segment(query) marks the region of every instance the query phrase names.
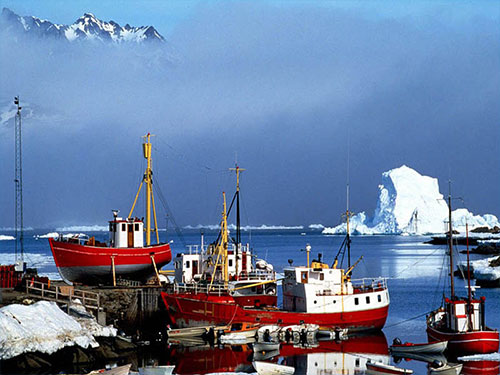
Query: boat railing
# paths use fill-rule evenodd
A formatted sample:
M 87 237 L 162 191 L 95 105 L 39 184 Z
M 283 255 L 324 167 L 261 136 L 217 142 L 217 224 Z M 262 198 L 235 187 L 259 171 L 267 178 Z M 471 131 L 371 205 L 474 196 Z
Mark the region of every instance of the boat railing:
M 387 279 L 382 277 L 376 278 L 370 278 L 352 279 L 351 282 L 355 293 L 360 293 L 364 292 L 377 291 L 387 289 Z
M 211 285 L 207 284 L 191 283 L 173 283 L 173 289 L 174 293 L 179 294 L 179 293 L 208 294 L 216 295 L 220 296 L 228 293 L 228 288 L 223 285 L 217 283 Z
M 190 254 L 197 254 L 202 253 L 207 251 L 208 245 L 202 245 L 194 244 L 192 245 L 186 245 L 187 252 Z
M 274 280 L 276 277 L 275 271 L 258 270 L 247 273 L 240 273 L 238 280 L 243 281 L 251 281 L 256 280 L 261 281 Z
M 81 234 L 69 235 L 60 234 L 58 241 L 64 242 L 75 243 L 81 245 L 86 245 L 90 237 L 86 234 L 80 233 Z

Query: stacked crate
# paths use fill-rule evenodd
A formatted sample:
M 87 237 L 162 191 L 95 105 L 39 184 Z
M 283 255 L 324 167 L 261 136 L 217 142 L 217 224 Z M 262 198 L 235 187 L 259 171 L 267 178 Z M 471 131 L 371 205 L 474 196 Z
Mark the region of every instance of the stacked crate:
M 22 282 L 23 272 L 19 272 L 15 271 L 15 265 L 0 265 L 0 288 L 14 288 Z

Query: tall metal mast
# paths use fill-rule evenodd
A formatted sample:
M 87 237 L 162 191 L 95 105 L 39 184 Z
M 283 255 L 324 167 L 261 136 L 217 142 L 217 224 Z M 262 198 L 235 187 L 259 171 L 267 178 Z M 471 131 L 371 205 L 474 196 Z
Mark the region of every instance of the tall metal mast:
M 350 237 L 350 228 L 349 221 L 351 214 L 351 213 L 349 209 L 349 183 L 347 183 L 347 193 L 346 214 L 346 243 L 348 255 L 348 268 L 352 267 L 351 266 L 350 245 L 351 242 Z
M 236 246 L 235 257 L 236 275 L 238 275 L 238 266 L 239 268 L 238 259 L 238 254 L 240 249 L 241 239 L 241 233 L 240 212 L 239 195 L 240 191 L 239 182 L 239 176 L 241 172 L 245 171 L 245 169 L 239 167 L 238 164 L 235 164 L 235 168 L 229 168 L 230 171 L 235 171 L 236 175 Z
M 451 290 L 451 299 L 453 300 L 455 295 L 454 288 L 454 277 L 453 273 L 454 269 L 453 260 L 453 245 L 452 222 L 452 218 L 451 197 L 451 180 L 449 183 L 448 208 L 449 214 L 449 245 L 450 267 L 450 272 L 451 284 L 450 282 Z
M 22 172 L 22 126 L 21 110 L 22 108 L 19 103 L 19 96 L 14 97 L 14 103 L 17 107 L 17 112 L 15 116 L 15 180 L 14 178 L 15 186 L 16 201 L 15 214 L 15 235 L 16 239 L 15 246 L 15 260 L 17 265 L 18 257 L 18 253 L 20 253 L 20 261 L 24 263 L 24 241 L 23 218 L 23 205 Z

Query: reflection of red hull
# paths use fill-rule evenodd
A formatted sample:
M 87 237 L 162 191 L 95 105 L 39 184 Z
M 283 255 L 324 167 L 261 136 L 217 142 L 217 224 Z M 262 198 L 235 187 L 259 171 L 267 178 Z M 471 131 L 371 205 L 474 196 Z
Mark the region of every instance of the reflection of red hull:
M 427 333 L 429 341 L 448 341 L 448 350 L 455 353 L 466 354 L 480 354 L 497 352 L 499 349 L 499 333 L 495 330 L 463 332 L 445 332 L 437 330 L 431 326 L 427 326 Z
M 72 282 L 92 283 L 101 282 L 112 280 L 112 258 L 114 258 L 116 277 L 132 278 L 140 280 L 144 280 L 155 274 L 152 258 L 154 255 L 154 260 L 158 269 L 159 269 L 171 261 L 171 250 L 169 244 L 163 244 L 140 248 L 121 248 L 90 246 L 63 241 L 58 241 L 50 238 L 49 241 L 55 262 L 62 277 L 66 280 Z
M 306 323 L 315 324 L 320 326 L 333 328 L 338 327 L 354 330 L 361 330 L 380 329 L 384 326 L 388 312 L 388 306 L 381 308 L 354 312 L 332 313 L 310 313 L 292 312 L 275 309 L 244 308 L 237 304 L 230 295 L 219 296 L 203 294 L 169 294 L 162 292 L 161 294 L 172 322 L 181 327 L 205 325 L 214 325 L 244 322 L 266 324 L 278 324 L 283 326 Z
M 188 374 L 200 374 L 230 372 L 236 372 L 238 368 L 242 368 L 246 367 L 251 368 L 251 357 L 253 353 L 252 349 L 246 345 L 233 347 L 227 346 L 220 348 L 211 348 L 207 346 L 203 347 L 177 348 L 170 353 L 175 362 L 175 374 L 183 375 Z
M 350 337 L 346 340 L 335 341 L 333 340 L 319 342 L 317 347 L 307 347 L 303 348 L 292 344 L 282 344 L 280 350 L 280 355 L 285 357 L 299 355 L 304 355 L 310 353 L 337 352 L 348 353 L 365 353 L 381 355 L 388 355 L 389 351 L 387 341 L 384 333 L 382 331 L 371 334 Z
M 496 361 L 489 361 L 483 360 L 485 361 L 470 361 L 464 362 L 463 369 L 461 374 L 466 375 L 498 375 L 500 372 L 500 362 Z

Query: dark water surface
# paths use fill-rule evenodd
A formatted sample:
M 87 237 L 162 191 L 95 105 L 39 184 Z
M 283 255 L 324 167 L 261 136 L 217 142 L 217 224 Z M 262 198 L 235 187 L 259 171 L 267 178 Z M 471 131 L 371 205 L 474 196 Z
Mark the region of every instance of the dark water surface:
M 283 346 L 277 359 L 283 363 L 294 366 L 297 374 L 363 374 L 367 358 L 390 360 L 393 365 L 395 360 L 387 355 L 387 346 L 396 336 L 407 342 L 426 342 L 425 313 L 439 306 L 444 292 L 449 283 L 447 264 L 445 260 L 446 247 L 423 244 L 430 237 L 410 236 L 353 236 L 351 251 L 351 264 L 363 255 L 363 259 L 353 271 L 353 278 L 387 276 L 391 301 L 388 320 L 382 334 L 359 337 L 340 343 L 324 342 L 313 348 Z M 273 264 L 279 273 L 288 265 L 288 259 L 293 260 L 293 265 L 303 265 L 306 261 L 306 253 L 301 250 L 309 243 L 312 247 L 311 259 L 317 258 L 318 253 L 322 253 L 324 262 L 331 264 L 343 240 L 341 236 L 324 236 L 320 232 L 282 231 L 255 231 L 251 233 L 243 232 L 243 242 L 249 242 L 259 257 Z M 251 348 L 247 345 L 231 347 L 212 348 L 207 345 L 184 347 L 165 345 L 151 351 L 145 356 L 162 364 L 176 364 L 175 373 L 253 372 L 251 361 L 254 357 Z M 27 231 L 25 238 L 26 258 L 30 266 L 37 266 L 40 273 L 54 277 L 58 276 L 50 251 L 47 239 L 37 239 L 33 236 L 46 234 L 51 231 Z M 486 296 L 486 322 L 491 327 L 500 327 L 500 288 L 492 289 L 479 289 L 477 294 Z M 173 253 L 183 251 L 184 245 L 200 243 L 200 232 L 194 230 L 185 232 L 182 239 L 169 232 L 169 240 L 173 240 Z M 14 241 L 0 241 L 0 263 L 8 264 L 14 261 Z M 413 369 L 415 374 L 426 374 L 428 370 L 426 362 L 402 360 L 397 366 Z M 457 294 L 466 295 L 465 281 L 455 278 Z M 461 373 L 499 374 L 498 367 L 494 370 L 474 372 L 469 369 Z M 100 240 L 107 240 L 107 232 L 88 233 Z M 216 233 L 206 231 L 205 242 L 214 241 Z M 474 255 L 470 259 L 479 259 L 483 257 Z M 0 232 L 5 235 L 13 234 L 8 232 Z M 498 366 L 498 362 L 494 362 L 492 366 Z M 465 261 L 465 254 L 460 258 Z M 344 266 L 348 263 L 345 257 Z

